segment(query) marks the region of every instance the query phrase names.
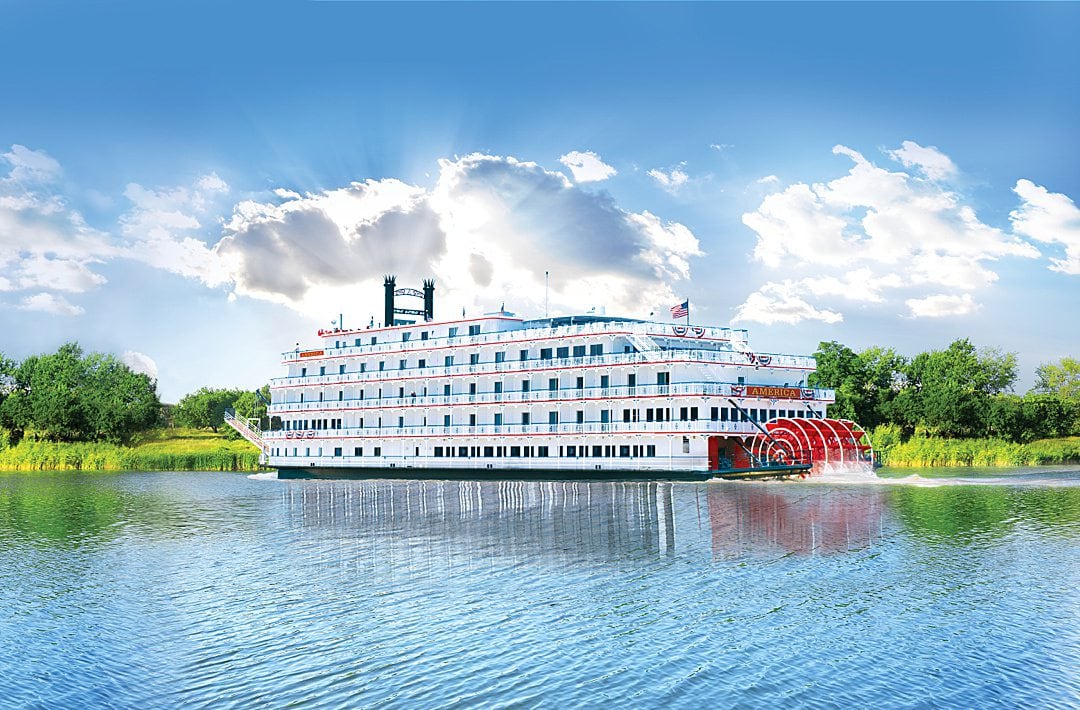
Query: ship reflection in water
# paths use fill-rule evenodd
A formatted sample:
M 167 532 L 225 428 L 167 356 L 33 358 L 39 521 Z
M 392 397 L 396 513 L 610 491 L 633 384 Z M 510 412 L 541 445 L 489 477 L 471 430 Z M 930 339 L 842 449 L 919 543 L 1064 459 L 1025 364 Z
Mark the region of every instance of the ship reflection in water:
M 495 559 L 557 563 L 606 563 L 633 557 L 697 552 L 715 559 L 754 554 L 829 554 L 864 548 L 879 542 L 887 515 L 881 492 L 781 484 L 626 482 L 444 481 L 290 481 L 283 493 L 290 521 L 311 536 L 354 541 L 358 558 L 385 556 L 457 560 Z
M 868 547 L 880 541 L 887 516 L 883 491 L 865 488 L 851 489 L 818 486 L 759 483 L 709 487 L 707 499 L 713 551 L 715 557 L 728 557 L 733 555 L 776 552 L 803 554 L 823 554 L 844 552 Z

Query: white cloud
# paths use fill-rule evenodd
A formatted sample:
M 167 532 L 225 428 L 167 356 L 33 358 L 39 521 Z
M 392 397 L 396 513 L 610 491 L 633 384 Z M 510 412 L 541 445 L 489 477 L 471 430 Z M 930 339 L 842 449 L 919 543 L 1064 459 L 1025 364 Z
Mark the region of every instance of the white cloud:
M 735 146 L 732 144 L 718 143 L 712 143 L 709 147 L 720 152 L 722 152 Z
M 120 358 L 121 362 L 125 364 L 134 372 L 148 375 L 152 380 L 157 380 L 158 376 L 158 367 L 155 361 L 149 356 L 141 352 L 128 350 L 124 352 Z
M 969 293 L 962 294 L 934 294 L 923 298 L 913 299 L 907 299 L 904 303 L 909 307 L 911 317 L 939 317 L 964 315 L 972 313 L 979 307 Z
M 839 313 L 831 310 L 815 308 L 799 295 L 800 284 L 790 281 L 778 282 L 769 282 L 753 293 L 737 308 L 732 322 L 752 321 L 770 325 L 778 323 L 793 324 L 806 320 L 817 320 L 830 324 L 842 322 L 843 316 Z
M 63 296 L 49 293 L 41 292 L 24 298 L 19 306 L 21 310 L 42 312 L 54 315 L 71 316 L 76 316 L 84 313 L 84 309 L 67 301 Z
M 1015 232 L 1048 244 L 1060 243 L 1065 246 L 1065 258 L 1051 258 L 1052 270 L 1071 275 L 1080 275 L 1080 210 L 1070 198 L 1063 194 L 1050 192 L 1045 188 L 1025 179 L 1020 179 L 1013 190 L 1021 198 L 1021 206 L 1009 215 Z
M 891 157 L 899 162 L 905 167 L 914 168 L 920 171 L 928 178 L 932 180 L 945 180 L 957 174 L 957 168 L 951 159 L 933 146 L 924 147 L 912 141 L 903 141 L 901 148 L 887 152 Z
M 1022 239 L 981 222 L 963 196 L 942 186 L 939 180 L 955 173 L 955 165 L 940 151 L 909 142 L 886 154 L 904 165 L 916 167 L 925 177 L 875 166 L 860 153 L 844 146 L 835 146 L 833 153 L 851 158 L 853 164 L 847 173 L 826 183 L 798 183 L 764 197 L 757 210 L 743 215 L 743 223 L 758 234 L 753 257 L 769 268 L 784 269 L 804 296 L 897 306 L 893 300 L 898 290 L 907 291 L 909 311 L 916 316 L 931 315 L 938 301 L 912 308 L 909 301 L 921 302 L 917 292 L 945 288 L 969 292 L 990 286 L 999 276 L 989 266 L 1004 257 L 1034 258 L 1039 251 Z M 747 321 L 754 315 L 766 318 L 765 305 L 776 304 L 788 320 L 801 312 L 773 296 L 754 299 L 755 307 L 741 311 Z M 975 303 L 970 293 L 955 298 L 961 303 Z
M 760 178 L 755 181 L 756 184 L 769 185 L 779 184 L 780 180 L 776 175 L 772 174 Z
M 50 182 L 58 178 L 61 173 L 60 163 L 43 151 L 36 151 L 17 144 L 12 146 L 10 151 L 0 156 L 12 166 L 8 180 L 20 183 L 35 183 Z
M 657 169 L 652 169 L 646 172 L 651 177 L 663 188 L 668 191 L 673 193 L 688 182 L 689 177 L 685 170 L 686 163 L 682 162 L 677 166 L 665 171 Z
M 147 188 L 136 183 L 128 184 L 123 195 L 132 203 L 130 208 L 120 219 L 120 233 L 128 240 L 121 255 L 183 276 L 199 279 L 213 287 L 229 281 L 228 268 L 201 237 L 218 206 L 219 200 L 228 193 L 228 185 L 213 172 L 196 178 L 190 186 L 159 188 Z
M 572 151 L 560 157 L 560 162 L 570 169 L 575 182 L 580 183 L 600 181 L 605 180 L 617 174 L 616 169 L 602 161 L 599 155 L 591 151 Z
M 285 190 L 274 203 L 242 202 L 237 205 L 214 252 L 228 265 L 237 293 L 283 302 L 304 312 L 321 315 L 337 311 L 342 303 L 371 302 L 385 273 L 397 273 L 402 284 L 433 275 L 438 283 L 438 303 L 474 309 L 509 301 L 536 312 L 543 304 L 545 270 L 551 273 L 550 301 L 554 312 L 580 310 L 583 304 L 602 303 L 628 312 L 645 313 L 674 298 L 671 285 L 689 276 L 691 257 L 701 254 L 697 238 L 682 224 L 667 222 L 648 212 L 632 213 L 617 206 L 609 194 L 583 191 L 561 174 L 511 157 L 476 154 L 440 162 L 436 183 L 430 190 L 391 179 L 373 180 L 303 196 Z

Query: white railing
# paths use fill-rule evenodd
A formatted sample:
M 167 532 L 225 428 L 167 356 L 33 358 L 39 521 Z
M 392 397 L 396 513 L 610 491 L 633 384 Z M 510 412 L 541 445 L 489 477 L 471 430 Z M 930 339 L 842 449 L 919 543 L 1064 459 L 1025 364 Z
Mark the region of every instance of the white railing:
M 602 422 L 539 424 L 422 425 L 369 427 L 351 427 L 335 429 L 288 431 L 282 430 L 266 432 L 263 440 L 278 444 L 293 441 L 299 443 L 308 440 L 353 438 L 358 437 L 379 438 L 467 436 L 562 435 L 576 434 L 589 435 L 659 435 L 673 433 L 700 434 L 728 433 L 757 434 L 760 430 L 751 422 L 715 421 L 706 419 L 684 421 L 680 420 L 657 422 Z
M 358 457 L 346 456 L 270 456 L 269 463 L 276 467 L 301 469 L 311 467 L 353 469 L 448 469 L 469 470 L 486 469 L 512 471 L 521 469 L 577 472 L 604 471 L 695 471 L 706 473 L 708 466 L 708 457 L 704 455 L 669 455 L 658 451 L 655 457 L 582 457 L 578 458 L 550 456 L 546 457 L 497 457 L 371 456 Z
M 730 383 L 697 382 L 666 385 L 653 385 L 577 388 L 553 390 L 541 389 L 525 391 L 470 393 L 415 395 L 407 394 L 403 397 L 385 397 L 346 398 L 341 400 L 277 403 L 270 405 L 269 412 L 275 414 L 303 411 L 331 411 L 364 408 L 381 409 L 470 405 L 538 404 L 571 401 L 600 401 L 614 399 L 657 397 L 688 397 L 717 396 L 746 398 L 745 394 L 734 395 L 733 389 L 741 386 Z M 813 392 L 812 398 L 776 400 L 778 407 L 799 407 L 803 401 L 831 402 L 835 399 L 833 390 L 800 388 L 804 393 Z
M 698 338 L 675 334 L 671 324 L 608 321 L 578 325 L 505 330 L 471 335 L 433 337 L 423 340 L 415 336 L 406 341 L 400 340 L 378 343 L 374 345 L 367 343 L 334 347 L 327 345 L 317 348 L 326 351 L 326 356 L 357 355 L 373 355 L 444 347 L 450 344 L 465 346 L 475 346 L 507 344 L 524 339 L 588 336 L 592 335 L 627 336 L 636 334 L 658 338 L 672 338 L 681 341 L 694 341 Z M 740 349 L 746 349 L 748 332 L 744 329 L 735 329 L 700 325 L 703 333 L 702 338 L 737 343 Z M 365 331 L 330 334 L 324 336 L 329 344 L 332 339 L 340 341 L 370 338 Z M 308 348 L 282 352 L 283 361 L 287 363 L 316 359 L 299 357 Z M 432 324 L 429 329 L 446 327 Z
M 387 380 L 399 380 L 404 376 L 416 379 L 426 379 L 450 376 L 511 374 L 525 370 L 534 371 L 571 369 L 590 366 L 646 364 L 660 364 L 674 362 L 687 362 L 691 364 L 717 364 L 733 366 L 812 370 L 815 366 L 814 358 L 808 356 L 770 355 L 768 365 L 753 362 L 749 354 L 741 352 L 718 352 L 687 350 L 663 350 L 649 353 L 613 353 L 602 355 L 538 360 L 491 362 L 464 365 L 432 366 L 317 375 L 287 376 L 271 380 L 271 387 L 294 386 L 343 385 L 361 383 L 375 384 Z
M 251 418 L 247 419 L 243 419 L 236 416 L 234 410 L 230 409 L 226 409 L 224 415 L 224 422 L 238 432 L 247 440 L 256 446 L 265 453 L 265 437 L 258 425 L 258 419 Z

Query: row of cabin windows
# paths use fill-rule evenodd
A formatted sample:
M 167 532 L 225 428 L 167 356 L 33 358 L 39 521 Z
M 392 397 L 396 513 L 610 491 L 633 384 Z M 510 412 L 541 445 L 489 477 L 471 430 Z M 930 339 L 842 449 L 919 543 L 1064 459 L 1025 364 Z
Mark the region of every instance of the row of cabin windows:
M 528 458 L 535 457 L 549 457 L 549 446 L 473 446 L 469 447 L 435 446 L 433 452 L 435 458 L 495 457 Z M 565 458 L 606 457 L 656 457 L 656 445 L 595 445 L 591 446 L 581 445 L 557 446 L 557 456 Z
M 506 457 L 517 458 L 547 457 L 551 456 L 549 446 L 434 446 L 433 453 L 434 458 Z M 656 445 L 569 445 L 557 447 L 557 456 L 562 458 L 615 457 L 656 457 Z M 272 450 L 275 456 L 295 457 L 299 456 L 300 447 L 284 447 L 279 447 Z M 354 447 L 352 455 L 356 457 L 364 457 L 364 447 Z M 370 456 L 377 457 L 382 455 L 381 447 L 372 447 Z M 343 447 L 334 447 L 332 456 L 343 457 Z M 312 457 L 312 447 L 304 447 L 302 456 Z M 322 457 L 323 447 L 316 447 L 314 456 Z M 420 456 L 420 448 L 415 447 L 415 455 Z
M 468 334 L 471 336 L 480 334 L 481 330 L 481 324 L 468 325 Z M 453 338 L 459 336 L 459 327 L 448 327 L 447 337 Z M 411 340 L 413 333 L 410 331 L 401 332 L 401 342 L 407 342 Z M 424 341 L 429 339 L 433 331 L 419 331 L 419 340 Z M 346 340 L 339 340 L 334 342 L 336 348 L 348 347 L 350 343 Z M 375 345 L 379 343 L 379 337 L 374 335 L 369 337 L 369 345 Z M 358 337 L 353 340 L 352 346 L 357 347 L 362 345 L 364 338 Z M 385 343 L 392 342 L 389 335 L 385 335 L 383 341 Z
M 560 388 L 560 378 L 548 378 L 547 386 L 548 391 L 558 391 L 562 389 L 585 389 L 585 377 L 577 376 L 573 388 Z M 668 385 L 670 378 L 670 373 L 662 372 L 657 374 L 658 385 Z M 531 392 L 532 380 L 526 379 L 521 381 L 519 392 Z M 495 381 L 493 385 L 492 393 L 498 394 L 504 392 L 504 381 Z M 601 375 L 599 387 L 605 389 L 611 387 L 609 375 Z M 627 386 L 632 388 L 637 386 L 636 374 L 630 373 L 627 377 Z M 468 394 L 474 395 L 478 393 L 477 388 L 477 383 L 472 382 L 468 384 Z M 443 384 L 443 396 L 450 396 L 452 392 L 450 384 Z M 398 398 L 405 398 L 405 387 L 398 387 Z M 337 390 L 337 401 L 344 401 L 344 390 Z M 380 386 L 375 397 L 383 399 L 383 390 Z M 361 390 L 357 399 L 365 400 L 365 391 Z M 423 386 L 421 396 L 428 396 L 428 388 Z M 324 392 L 320 391 L 318 401 L 325 401 Z M 305 402 L 305 393 L 301 391 L 299 402 Z M 412 391 L 409 397 L 416 397 L 418 392 Z
M 741 410 L 736 408 L 722 408 L 712 407 L 711 412 L 711 421 L 720 421 L 745 422 L 749 421 L 766 422 L 778 418 L 814 418 L 818 415 L 811 411 L 795 409 L 773 409 L 745 408 Z
M 519 350 L 519 361 L 527 361 L 531 359 L 546 360 L 551 360 L 553 351 L 558 359 L 563 359 L 571 357 L 586 357 L 586 345 L 572 346 L 574 347 L 540 348 L 539 358 L 530 358 L 528 349 Z M 594 356 L 603 355 L 603 344 L 593 344 L 588 347 L 588 356 Z M 480 352 L 469 353 L 469 365 L 480 364 Z M 494 354 L 494 363 L 501 363 L 506 361 L 506 351 L 499 351 Z M 456 364 L 455 355 L 445 355 L 444 360 L 444 367 L 450 367 Z M 398 360 L 398 370 L 408 369 L 408 358 Z M 422 369 L 428 367 L 426 358 L 419 358 L 415 367 Z M 378 362 L 378 371 L 386 371 L 388 363 L 384 360 Z M 346 365 L 338 364 L 338 375 L 347 373 Z M 319 366 L 319 375 L 324 377 L 327 373 L 327 365 Z M 367 362 L 359 362 L 359 372 L 366 372 Z M 300 376 L 308 376 L 308 369 L 305 365 L 301 370 Z M 669 384 L 665 381 L 657 384 Z

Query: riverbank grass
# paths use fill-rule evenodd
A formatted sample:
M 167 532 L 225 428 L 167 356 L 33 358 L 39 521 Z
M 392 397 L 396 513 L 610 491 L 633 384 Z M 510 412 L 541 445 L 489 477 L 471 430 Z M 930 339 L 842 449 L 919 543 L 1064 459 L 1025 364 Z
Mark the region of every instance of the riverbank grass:
M 997 439 L 950 439 L 915 436 L 903 442 L 887 442 L 888 437 L 883 437 L 882 447 L 874 440 L 875 448 L 883 464 L 892 467 L 948 467 L 963 466 L 1008 467 L 1080 463 L 1080 437 L 1045 439 L 1023 444 Z
M 259 450 L 246 440 L 229 438 L 223 433 L 195 429 L 170 428 L 149 431 L 137 436 L 130 447 L 103 443 L 60 443 L 23 440 L 18 445 L 0 450 L 0 470 L 18 471 L 37 470 L 86 470 L 119 471 L 125 470 L 174 471 L 206 470 L 215 471 L 258 471 Z

